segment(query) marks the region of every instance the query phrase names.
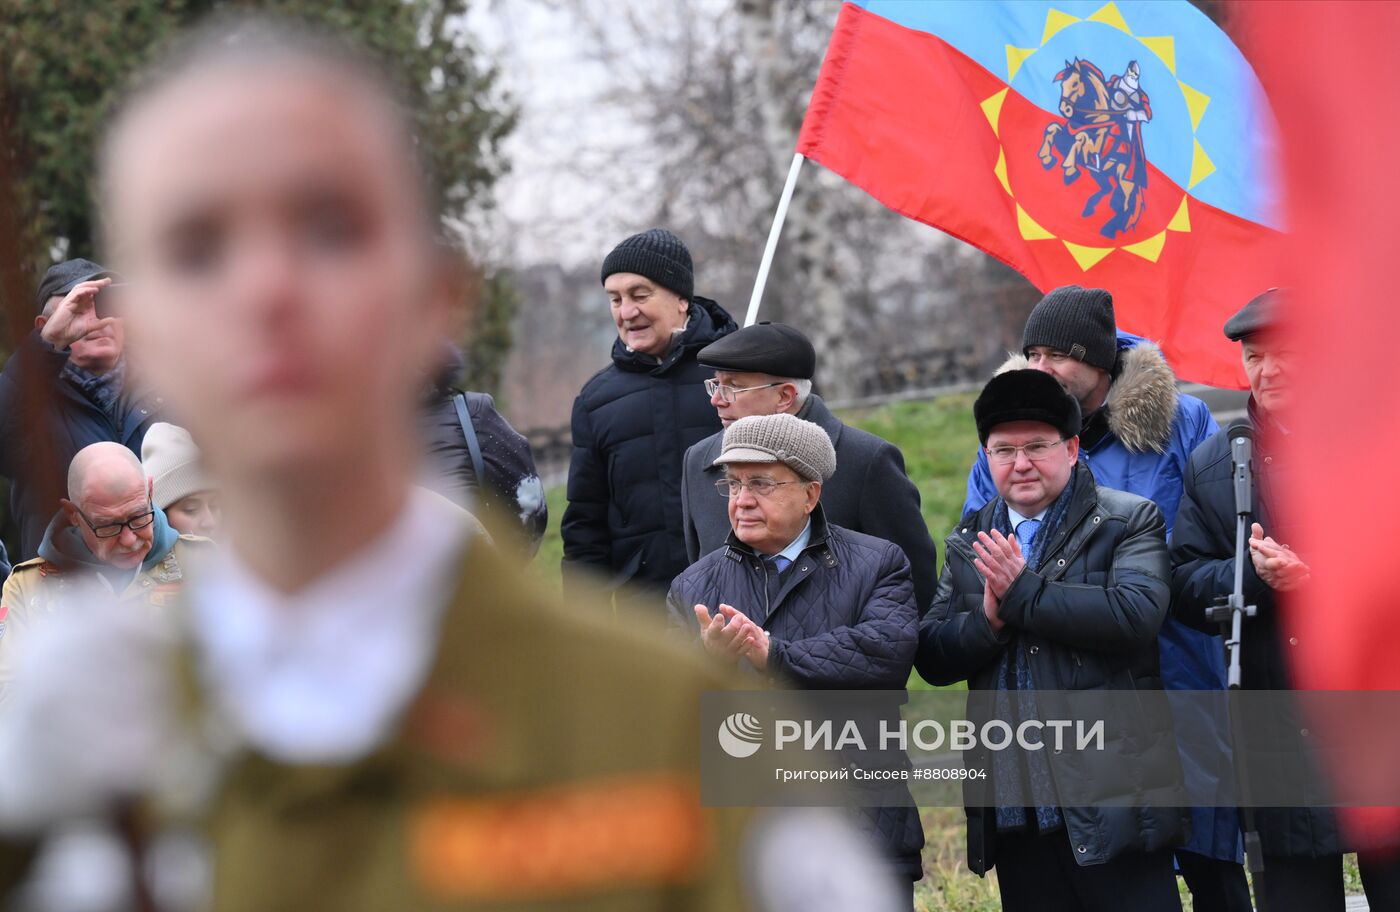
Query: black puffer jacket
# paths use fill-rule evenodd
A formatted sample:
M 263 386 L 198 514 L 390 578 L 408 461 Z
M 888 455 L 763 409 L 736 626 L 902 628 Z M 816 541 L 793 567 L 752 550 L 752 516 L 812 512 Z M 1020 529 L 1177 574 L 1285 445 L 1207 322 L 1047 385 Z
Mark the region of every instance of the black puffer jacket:
M 1044 544 L 1039 572 L 1024 570 L 1002 599 L 1000 615 L 1007 625 L 998 636 L 983 612 L 984 586 L 971 545 L 979 532 L 991 531 L 997 499 L 965 517 L 945 542 L 945 563 L 936 599 L 921 625 L 916 667 L 925 680 L 940 686 L 966 680 L 971 691 L 995 691 L 999 659 L 1015 635 L 1027 649 L 1031 675 L 1039 691 L 1162 690 L 1156 636 L 1169 608 L 1169 566 L 1163 519 L 1156 505 L 1142 497 L 1098 486 L 1082 461 L 1075 469 L 1074 490 L 1062 527 Z M 1096 806 L 1061 809 L 1078 864 L 1099 864 L 1129 852 L 1153 851 L 1181 843 L 1188 829 L 1185 816 L 1179 809 L 1123 806 L 1145 792 L 1174 791 L 1180 786 L 1180 765 L 1171 725 L 1154 730 L 1144 717 L 1142 730 L 1108 733 L 1105 750 L 1046 755 L 1055 783 L 1091 783 Z M 968 807 L 968 866 L 980 875 L 995 864 L 996 815 L 991 808 Z M 968 768 L 992 770 L 991 753 L 983 748 L 964 757 Z M 969 699 L 969 711 L 975 713 L 984 701 Z
M 693 605 L 731 604 L 770 633 L 768 674 L 778 683 L 809 689 L 861 689 L 904 692 L 911 669 L 917 636 L 918 610 L 908 561 L 897 545 L 827 523 L 820 505 L 813 513 L 809 545 L 781 577 L 771 565 L 731 534 L 726 546 L 701 558 L 673 581 L 667 601 L 672 624 L 699 640 L 699 630 Z M 865 809 L 864 824 L 885 847 L 900 872 L 915 880 L 922 876 L 923 830 L 911 798 L 908 806 Z
M 607 576 L 615 586 L 626 583 L 650 585 L 663 590 L 688 563 L 684 541 L 681 491 L 683 456 L 688 447 L 720 429 L 719 419 L 702 386 L 714 372 L 695 363 L 698 350 L 737 328 L 728 313 L 714 301 L 696 296 L 691 302 L 686 329 L 662 361 L 629 350 L 617 339 L 612 350 L 613 364 L 591 377 L 574 402 L 571 425 L 573 448 L 567 488 L 568 504 L 561 524 L 566 578 L 577 567 Z
M 1171 539 L 1173 611 L 1180 620 L 1198 629 L 1217 634 L 1221 628 L 1206 620 L 1205 610 L 1233 590 L 1236 519 L 1228 428 L 1213 435 L 1193 453 L 1185 478 L 1185 490 Z M 1245 560 L 1244 593 L 1247 603 L 1257 606 L 1257 616 L 1242 621 L 1241 687 L 1252 690 L 1287 690 L 1294 688 L 1285 653 L 1297 644 L 1287 639 L 1279 623 L 1278 598 L 1256 573 L 1251 561 Z M 1275 718 L 1246 720 L 1243 731 L 1247 751 L 1246 772 L 1253 780 L 1307 783 L 1311 787 L 1324 783 L 1320 757 L 1301 733 L 1307 726 L 1299 713 L 1280 712 Z M 1334 813 L 1326 807 L 1260 808 L 1254 814 L 1264 853 L 1286 856 L 1324 856 L 1355 850 L 1341 836 Z M 1295 541 L 1288 524 L 1277 516 L 1277 493 L 1299 480 L 1291 476 L 1286 453 L 1277 446 L 1278 432 L 1251 398 L 1249 406 L 1250 423 L 1256 430 L 1254 449 L 1253 520 L 1278 542 Z M 1326 802 L 1327 796 L 1321 790 L 1305 796 L 1311 802 Z

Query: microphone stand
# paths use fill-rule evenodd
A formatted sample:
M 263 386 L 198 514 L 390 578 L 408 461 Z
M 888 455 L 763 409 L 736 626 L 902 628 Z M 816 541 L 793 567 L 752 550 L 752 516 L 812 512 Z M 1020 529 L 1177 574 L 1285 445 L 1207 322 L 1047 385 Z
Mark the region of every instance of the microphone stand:
M 1243 590 L 1246 561 L 1250 560 L 1247 541 L 1252 517 L 1252 459 L 1253 429 L 1247 426 L 1231 428 L 1232 470 L 1237 520 L 1233 592 L 1219 600 L 1225 603 L 1207 608 L 1207 618 L 1227 628 L 1225 645 L 1229 658 L 1227 685 L 1229 692 L 1241 690 L 1241 647 L 1243 618 L 1257 616 L 1257 605 L 1246 604 Z M 1247 771 L 1242 761 L 1243 741 L 1242 726 L 1238 705 L 1231 705 L 1230 713 L 1234 744 L 1234 763 L 1239 791 L 1247 869 L 1251 874 L 1255 905 L 1258 912 L 1267 912 L 1264 884 L 1265 870 L 1261 844 L 1256 825 Z

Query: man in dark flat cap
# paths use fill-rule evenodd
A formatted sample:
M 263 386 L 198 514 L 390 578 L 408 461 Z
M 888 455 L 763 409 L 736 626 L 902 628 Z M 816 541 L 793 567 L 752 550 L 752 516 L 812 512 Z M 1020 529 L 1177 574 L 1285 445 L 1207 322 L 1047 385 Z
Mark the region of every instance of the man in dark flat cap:
M 1226 337 L 1239 343 L 1250 388 L 1247 423 L 1254 429 L 1252 527 L 1244 579 L 1245 603 L 1257 606 L 1257 614 L 1242 620 L 1241 686 L 1251 690 L 1290 690 L 1296 686 L 1289 667 L 1299 640 L 1285 631 L 1279 617 L 1294 593 L 1310 585 L 1310 565 L 1293 548 L 1299 532 L 1280 511 L 1275 493 L 1306 482 L 1299 476 L 1283 443 L 1290 433 L 1288 410 L 1293 399 L 1296 357 L 1281 329 L 1280 312 L 1289 292 L 1272 288 L 1250 301 L 1223 326 Z M 1327 807 L 1259 808 L 1255 817 L 1265 864 L 1264 888 L 1270 910 L 1341 909 L 1344 899 L 1342 855 L 1356 850 L 1363 885 L 1372 909 L 1400 909 L 1400 860 L 1338 827 L 1334 812 Z M 1173 611 L 1183 622 L 1211 633 L 1219 628 L 1206 618 L 1206 609 L 1233 590 L 1236 518 L 1229 429 L 1214 435 L 1194 451 L 1184 478 L 1185 490 L 1171 539 Z M 1298 734 L 1299 720 L 1284 713 L 1245 728 L 1245 775 L 1253 779 L 1288 777 L 1293 781 L 1316 781 L 1323 761 L 1308 739 Z
M 117 291 L 105 291 L 113 282 L 113 274 L 97 263 L 79 258 L 56 264 L 45 273 L 37 289 L 34 330 L 22 340 L 0 373 L 0 473 L 11 479 L 10 511 L 20 529 L 20 551 L 12 556 L 16 563 L 35 557 L 46 527 L 64 495 L 66 469 L 79 450 L 95 442 L 112 441 L 125 445 L 138 457 L 146 429 L 156 420 L 160 400 L 146 401 L 127 390 L 122 319 L 99 315 L 99 295 L 112 296 Z
M 727 427 L 740 418 L 755 415 L 793 414 L 820 426 L 832 439 L 837 455 L 837 469 L 822 493 L 824 510 L 833 524 L 898 544 L 909 559 L 920 613 L 931 603 L 938 579 L 936 550 L 920 511 L 920 494 L 906 473 L 903 456 L 896 446 L 872 434 L 843 424 L 811 389 L 817 358 L 811 342 L 796 328 L 779 323 L 762 322 L 737 331 L 700 350 L 699 365 L 715 372 L 705 385 L 723 426 Z M 723 475 L 714 463 L 722 450 L 722 431 L 690 447 L 684 457 L 682 496 L 686 549 L 691 562 L 724 546 L 730 527 L 725 499 L 715 495 L 715 481 Z

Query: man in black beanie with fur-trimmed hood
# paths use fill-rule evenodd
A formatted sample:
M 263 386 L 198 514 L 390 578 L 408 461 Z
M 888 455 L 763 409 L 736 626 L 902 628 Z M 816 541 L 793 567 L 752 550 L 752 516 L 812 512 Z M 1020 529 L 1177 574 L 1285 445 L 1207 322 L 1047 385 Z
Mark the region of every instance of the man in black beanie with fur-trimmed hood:
M 998 496 L 962 519 L 946 539 L 944 567 L 934 602 L 921 624 L 915 668 L 932 685 L 966 682 L 971 693 L 967 713 L 978 725 L 989 711 L 1002 720 L 1015 711 L 1035 719 L 1040 691 L 1161 689 L 1156 634 L 1170 607 L 1169 564 L 1162 513 L 1148 499 L 1099 485 L 1081 458 L 1079 404 L 1044 372 L 1020 368 L 993 377 L 974 404 L 974 417 Z M 963 755 L 966 768 L 986 771 L 992 792 L 968 791 L 968 866 L 979 875 L 996 867 L 1003 909 L 1012 912 L 1050 908 L 1088 912 L 1113 909 L 1159 912 L 1180 910 L 1170 849 L 1185 835 L 1185 813 L 1139 800 L 1177 782 L 1179 763 L 1173 742 L 1145 715 L 1124 723 L 1108 747 L 1073 759 L 1070 752 L 991 750 L 984 744 Z M 979 793 L 995 796 L 995 807 L 980 806 Z
M 1174 374 L 1156 344 L 1116 329 L 1112 294 L 1103 289 L 1067 286 L 1052 290 L 1034 307 L 1024 329 L 1022 352 L 1011 357 L 998 372 L 1028 367 L 1050 374 L 1078 402 L 1084 418 L 1080 436 L 1083 458 L 1098 484 L 1146 497 L 1158 505 L 1170 534 L 1183 493 L 1183 481 L 1191 453 L 1218 429 L 1205 402 L 1177 391 Z M 1191 837 L 1176 858 L 1198 909 L 1245 912 L 1252 908 L 1241 862 L 1238 817 L 1234 808 L 1194 808 Z M 1164 623 L 1159 639 L 1163 679 L 1168 690 L 1217 690 L 1224 687 L 1223 649 L 1217 637 L 1195 630 L 1171 616 Z M 976 510 L 996 496 L 985 453 L 979 453 L 969 479 L 965 510 Z M 1224 731 L 1219 731 L 1216 745 L 1187 746 L 1211 754 L 1229 751 Z M 1188 768 L 1205 777 L 1212 764 L 1192 761 L 1186 754 Z
M 718 303 L 695 295 L 692 255 L 680 238 L 666 229 L 654 228 L 623 240 L 603 261 L 601 276 L 619 338 L 613 343 L 612 363 L 586 382 L 574 403 L 571 424 L 573 448 L 562 527 L 565 579 L 580 569 L 590 570 L 614 589 L 625 585 L 656 589 L 658 614 L 664 609 L 664 594 L 672 579 L 688 565 L 683 529 L 681 487 L 683 456 L 688 447 L 722 428 L 703 386 L 711 372 L 698 367 L 696 353 L 738 327 Z

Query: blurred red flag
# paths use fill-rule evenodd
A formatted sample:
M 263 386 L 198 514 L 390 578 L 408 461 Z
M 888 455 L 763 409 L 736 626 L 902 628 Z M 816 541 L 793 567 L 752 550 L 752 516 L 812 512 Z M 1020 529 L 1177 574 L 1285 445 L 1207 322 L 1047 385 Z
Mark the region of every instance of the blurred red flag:
M 1395 88 L 1393 54 L 1400 32 L 1400 3 L 1328 2 L 1238 3 L 1231 9 L 1243 44 L 1270 97 L 1279 122 L 1286 173 L 1291 250 L 1280 277 L 1294 288 L 1292 322 L 1300 356 L 1299 400 L 1291 442 L 1303 484 L 1283 493 L 1295 527 L 1305 530 L 1302 555 L 1312 568 L 1313 581 L 1288 608 L 1286 620 L 1299 645 L 1290 651 L 1300 688 L 1400 690 L 1400 541 L 1391 524 L 1400 517 L 1400 391 L 1393 355 L 1400 340 L 1400 311 L 1396 307 L 1397 217 L 1400 213 L 1400 97 Z M 1374 734 L 1374 749 L 1331 758 L 1334 773 L 1355 781 L 1391 781 L 1400 767 L 1400 719 L 1318 719 L 1317 726 L 1363 724 Z M 1400 832 L 1400 808 L 1365 808 L 1344 812 L 1349 829 Z

